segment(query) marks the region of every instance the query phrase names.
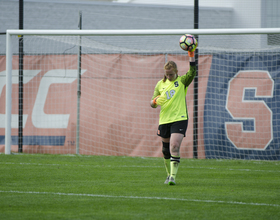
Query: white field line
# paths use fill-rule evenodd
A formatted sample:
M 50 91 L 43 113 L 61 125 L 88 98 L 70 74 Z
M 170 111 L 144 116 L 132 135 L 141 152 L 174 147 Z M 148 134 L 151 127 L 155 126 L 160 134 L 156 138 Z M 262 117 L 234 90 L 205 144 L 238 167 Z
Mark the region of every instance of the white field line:
M 194 169 L 202 169 L 221 170 L 237 171 L 252 172 L 267 172 L 276 173 L 280 173 L 280 169 L 279 171 L 267 170 L 262 170 L 244 169 L 240 169 L 224 168 L 206 167 L 197 167 L 184 165 L 180 165 L 181 168 Z M 4 164 L 7 165 L 11 164 L 12 165 L 27 165 L 44 166 L 69 166 L 69 164 L 51 164 L 33 163 L 20 163 L 4 162 L 0 162 L 0 164 Z M 118 168 L 122 167 L 123 168 L 161 168 L 164 166 L 128 166 L 124 165 L 122 166 L 118 166 Z M 108 165 L 85 165 L 75 164 L 75 166 L 81 166 L 100 167 L 113 167 L 114 169 L 114 166 Z
M 109 198 L 113 198 L 120 199 L 118 198 L 127 199 L 135 199 L 162 200 L 166 200 L 191 202 L 212 203 L 228 204 L 237 205 L 244 205 L 261 206 L 265 206 L 280 207 L 280 205 L 276 204 L 256 203 L 237 202 L 233 201 L 224 201 L 206 200 L 190 199 L 178 198 L 158 197 L 148 197 L 128 196 L 117 196 L 109 195 L 89 194 L 84 194 L 70 193 L 50 192 L 46 192 L 20 191 L 4 191 L 0 190 L 0 193 L 23 194 L 29 194 L 50 195 L 68 196 L 89 197 Z

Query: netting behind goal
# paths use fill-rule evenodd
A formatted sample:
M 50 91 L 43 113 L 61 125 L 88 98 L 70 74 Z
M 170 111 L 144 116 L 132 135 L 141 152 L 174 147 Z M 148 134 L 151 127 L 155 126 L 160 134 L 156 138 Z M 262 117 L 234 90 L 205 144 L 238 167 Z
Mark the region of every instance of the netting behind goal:
M 73 154 L 77 153 L 89 155 L 161 156 L 161 140 L 157 135 L 158 119 L 160 108 L 152 109 L 149 104 L 156 83 L 163 78 L 163 66 L 168 59 L 177 62 L 180 76 L 185 74 L 189 67 L 188 54 L 180 49 L 178 42 L 181 35 L 133 36 L 26 36 L 24 38 L 23 83 L 23 152 L 30 153 Z M 181 147 L 181 158 L 193 158 L 196 153 L 198 158 L 223 158 L 275 160 L 280 158 L 279 146 L 280 136 L 279 126 L 280 102 L 279 80 L 280 68 L 280 51 L 279 46 L 267 42 L 267 34 L 256 35 L 200 35 L 198 50 L 198 83 L 197 130 L 193 129 L 194 117 L 194 82 L 189 86 L 187 96 L 189 126 Z M 12 87 L 11 138 L 11 152 L 17 152 L 18 146 L 18 38 L 13 36 Z M 4 55 L 0 59 L 0 151 L 4 153 L 5 141 L 5 123 L 6 79 L 5 65 L 6 59 Z M 81 46 L 81 96 L 78 103 L 77 95 L 79 68 L 78 47 Z M 194 141 L 196 131 L 198 140 Z

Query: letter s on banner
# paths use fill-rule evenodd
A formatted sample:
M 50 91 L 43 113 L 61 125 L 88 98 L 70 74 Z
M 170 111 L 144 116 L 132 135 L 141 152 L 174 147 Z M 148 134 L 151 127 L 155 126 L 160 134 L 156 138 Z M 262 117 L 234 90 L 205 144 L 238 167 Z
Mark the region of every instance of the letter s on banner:
M 243 122 L 226 122 L 225 125 L 226 135 L 233 145 L 238 149 L 265 150 L 273 138 L 272 111 L 263 100 L 245 100 L 245 96 L 246 90 L 255 90 L 254 98 L 273 98 L 274 82 L 267 71 L 240 71 L 229 81 L 226 105 L 226 109 L 234 120 L 250 120 L 254 122 L 253 129 L 249 131 L 243 130 Z

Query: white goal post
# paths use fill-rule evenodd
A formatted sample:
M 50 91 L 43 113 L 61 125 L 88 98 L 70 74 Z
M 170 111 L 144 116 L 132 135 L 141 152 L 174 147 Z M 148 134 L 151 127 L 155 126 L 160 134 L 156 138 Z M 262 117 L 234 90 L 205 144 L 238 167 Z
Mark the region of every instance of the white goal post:
M 13 57 L 16 53 L 13 49 L 13 36 L 38 36 L 41 40 L 36 45 L 41 45 L 44 39 L 64 44 L 78 45 L 79 41 L 75 39 L 62 39 L 62 37 L 109 37 L 105 42 L 99 42 L 95 39 L 86 39 L 79 46 L 92 48 L 83 54 L 129 54 L 128 60 L 122 60 L 118 57 L 114 67 L 119 68 L 118 72 L 124 71 L 136 56 L 143 54 L 154 58 L 154 55 L 164 54 L 165 59 L 173 58 L 179 62 L 183 61 L 181 56 L 187 56 L 184 51 L 180 51 L 177 39 L 181 35 L 188 33 L 198 37 L 198 55 L 200 60 L 198 65 L 199 93 L 204 95 L 199 97 L 198 122 L 198 138 L 199 158 L 226 158 L 249 159 L 280 159 L 279 149 L 280 133 L 276 128 L 280 121 L 277 117 L 272 118 L 278 111 L 280 99 L 280 91 L 276 91 L 278 82 L 280 57 L 280 45 L 267 45 L 267 35 L 280 35 L 280 28 L 249 28 L 244 29 L 194 29 L 118 30 L 6 30 L 6 68 L 5 75 L 6 79 L 5 116 L 5 154 L 12 154 L 12 99 Z M 111 155 L 160 156 L 160 142 L 147 143 L 152 137 L 156 138 L 157 118 L 153 121 L 155 132 L 150 135 L 151 129 L 147 135 L 147 128 L 152 126 L 148 124 L 141 124 L 145 117 L 136 109 L 130 112 L 123 109 L 113 102 L 116 111 L 122 112 L 120 118 L 122 126 L 113 121 L 104 130 L 108 130 L 108 134 L 101 134 L 107 136 L 116 133 L 115 138 L 109 139 L 107 145 L 114 145 L 112 153 L 107 150 L 99 150 L 107 140 L 100 138 L 100 134 L 92 135 L 96 128 L 88 129 L 89 125 L 85 125 L 83 154 Z M 85 84 L 89 83 L 87 94 L 91 93 L 91 87 L 108 79 L 114 81 L 118 77 L 128 80 L 134 77 L 132 73 L 146 64 L 139 65 L 136 70 L 132 69 L 130 73 L 124 76 L 114 75 L 110 78 L 106 72 L 101 73 L 107 76 L 99 82 L 99 75 L 85 75 Z M 145 85 L 145 96 L 139 98 L 142 106 L 150 102 L 148 97 L 152 95 L 156 81 L 160 80 L 162 75 L 160 69 L 151 68 L 158 74 L 153 76 L 153 83 Z M 142 117 L 134 122 L 142 128 L 127 138 L 121 131 L 130 130 L 131 124 L 123 125 L 132 120 L 133 111 L 138 113 L 134 117 Z M 97 121 L 100 111 L 110 107 L 106 105 L 94 110 L 93 116 L 90 120 L 100 125 L 97 129 L 103 126 L 102 122 Z M 159 44 L 164 47 L 165 36 L 172 41 L 167 49 L 149 49 L 154 45 Z M 85 73 L 89 67 L 99 68 L 98 62 L 86 64 Z M 135 88 L 138 82 L 131 82 L 132 89 L 137 89 L 139 94 L 142 88 Z M 192 141 L 185 144 L 186 152 L 192 148 Z M 127 143 L 135 147 L 132 149 L 121 149 Z M 30 54 L 44 54 L 43 48 L 39 52 L 34 49 Z M 125 90 L 125 85 L 111 91 L 115 93 L 120 90 Z M 95 151 L 91 147 L 93 142 L 98 142 Z M 157 117 L 158 110 L 147 117 Z M 191 158 L 192 153 L 185 152 L 185 157 Z M 72 78 L 71 83 L 75 80 L 75 71 L 73 70 Z M 142 43 L 140 38 L 144 36 L 148 38 Z M 93 78 L 97 80 L 93 85 L 89 81 Z M 65 64 L 65 60 L 58 65 L 57 69 Z M 39 99 L 38 97 L 31 100 L 36 104 Z M 49 153 L 59 153 L 64 151 L 55 150 Z M 139 51 L 130 45 L 137 44 Z M 126 141 L 117 139 L 118 134 Z M 63 53 L 56 52 L 65 56 L 66 48 Z M 103 121 L 106 120 L 106 116 L 101 116 Z M 41 127 L 38 125 L 34 125 L 34 129 Z M 192 123 L 187 130 L 192 130 Z M 116 96 L 111 94 L 112 101 Z M 92 98 L 88 98 L 85 103 L 89 102 Z M 257 130 L 263 126 L 268 126 L 263 129 Z M 47 99 L 47 95 L 39 97 Z M 47 113 L 40 116 L 47 117 Z M 119 63 L 128 63 L 123 66 Z M 52 74 L 61 74 L 56 71 Z M 245 109 L 236 109 L 235 106 Z M 261 136 L 259 141 L 256 136 Z M 65 83 L 68 80 L 60 80 Z M 130 92 L 123 96 L 129 96 Z M 193 102 L 189 106 L 193 108 Z M 143 78 L 149 76 L 144 74 Z M 52 54 L 56 51 L 45 54 Z M 97 99 L 96 104 L 101 100 Z M 137 38 L 136 43 L 133 38 Z M 241 138 L 240 134 L 245 134 Z M 53 75 L 49 77 L 58 77 Z M 43 106 L 41 110 L 45 111 Z M 124 106 L 126 109 L 130 106 Z M 274 63 L 272 59 L 276 59 Z M 260 62 L 264 62 L 263 66 Z

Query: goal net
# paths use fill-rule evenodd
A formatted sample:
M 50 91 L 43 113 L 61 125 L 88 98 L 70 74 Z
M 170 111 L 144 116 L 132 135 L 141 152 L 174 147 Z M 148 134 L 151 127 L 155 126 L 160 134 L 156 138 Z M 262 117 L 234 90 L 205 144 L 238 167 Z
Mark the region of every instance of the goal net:
M 149 104 L 156 84 L 164 75 L 163 67 L 166 61 L 173 60 L 178 64 L 179 75 L 185 74 L 189 68 L 189 54 L 179 48 L 179 37 L 185 33 L 194 34 L 198 39 L 198 57 L 196 83 L 192 82 L 188 89 L 186 98 L 188 107 L 189 125 L 180 152 L 183 158 L 196 158 L 279 160 L 280 156 L 280 110 L 280 92 L 279 88 L 280 64 L 280 50 L 279 39 L 280 29 L 266 29 L 242 30 L 197 30 L 123 31 L 30 31 L 23 32 L 12 30 L 7 32 L 7 56 L 0 56 L 0 152 L 18 152 L 19 106 L 19 60 L 18 35 L 23 34 L 24 55 L 23 60 L 23 93 L 22 136 L 23 153 L 70 154 L 161 157 L 161 140 L 157 133 L 160 108 L 152 109 Z

